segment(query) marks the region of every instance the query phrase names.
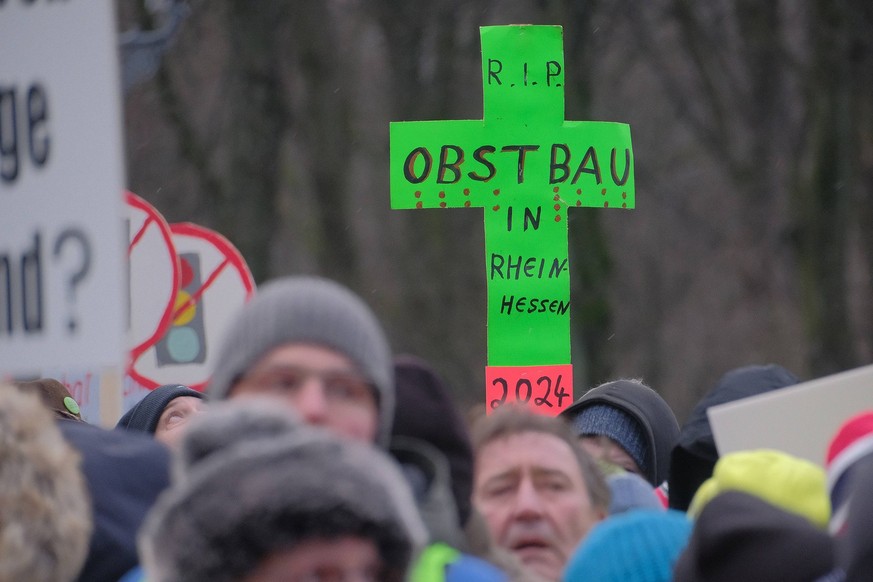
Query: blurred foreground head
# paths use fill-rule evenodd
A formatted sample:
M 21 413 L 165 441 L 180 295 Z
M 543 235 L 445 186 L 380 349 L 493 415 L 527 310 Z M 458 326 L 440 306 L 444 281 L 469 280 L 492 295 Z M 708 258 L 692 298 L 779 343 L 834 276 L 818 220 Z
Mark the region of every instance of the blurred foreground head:
M 0 385 L 0 396 L 4 405 L 0 408 L 0 580 L 54 581 L 74 580 L 85 561 L 92 529 L 90 500 L 79 468 L 80 456 L 65 441 L 55 423 L 53 414 L 36 395 L 25 393 L 13 386 Z
M 834 541 L 827 533 L 804 517 L 777 507 L 758 496 L 733 490 L 719 494 L 704 507 L 695 522 L 689 542 L 676 561 L 673 577 L 673 582 L 734 582 L 740 580 L 753 580 L 757 582 L 838 582 L 842 577 L 828 578 L 835 564 Z
M 139 537 L 142 561 L 150 582 L 173 582 L 185 580 L 238 581 L 285 580 L 316 576 L 362 576 L 367 579 L 402 582 L 417 551 L 424 545 L 426 535 L 406 482 L 395 463 L 383 452 L 370 445 L 339 438 L 317 428 L 282 423 L 281 414 L 254 401 L 213 408 L 192 424 L 181 445 L 182 462 L 174 485 L 161 497 Z M 236 442 L 226 437 L 227 431 L 209 426 L 215 422 L 224 427 L 232 426 L 236 414 L 244 426 L 261 428 L 235 431 L 242 436 Z

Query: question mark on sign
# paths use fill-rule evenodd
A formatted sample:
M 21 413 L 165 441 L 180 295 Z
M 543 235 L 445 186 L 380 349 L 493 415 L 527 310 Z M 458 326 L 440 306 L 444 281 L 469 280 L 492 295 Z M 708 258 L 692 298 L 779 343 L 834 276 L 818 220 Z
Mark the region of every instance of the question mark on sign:
M 69 333 L 75 333 L 77 325 L 75 317 L 76 288 L 89 272 L 91 263 L 91 248 L 87 238 L 81 230 L 69 228 L 61 232 L 54 244 L 53 254 L 56 259 L 63 253 L 65 248 L 71 247 L 80 249 L 79 253 L 80 259 L 77 267 L 70 272 L 67 285 L 67 298 L 70 305 L 70 318 L 68 322 Z

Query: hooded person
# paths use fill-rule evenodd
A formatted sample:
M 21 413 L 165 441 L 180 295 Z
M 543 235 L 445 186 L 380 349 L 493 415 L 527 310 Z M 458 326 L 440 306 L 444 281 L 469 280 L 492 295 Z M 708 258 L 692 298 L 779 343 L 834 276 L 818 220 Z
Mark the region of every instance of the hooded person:
M 119 419 L 116 428 L 139 431 L 150 434 L 156 439 L 172 447 L 177 443 L 190 419 L 204 409 L 203 394 L 186 386 L 178 384 L 170 384 L 157 387 L 148 393 Z
M 679 436 L 679 425 L 671 408 L 659 394 L 638 380 L 621 379 L 602 384 L 588 391 L 560 415 L 570 424 L 582 443 L 591 454 L 644 477 L 653 487 L 657 487 L 667 479 L 670 460 L 670 453 Z M 605 447 L 602 441 L 605 436 L 609 447 Z
M 394 359 L 396 383 L 396 404 L 390 452 L 400 465 L 413 491 L 420 514 L 428 530 L 431 542 L 416 563 L 411 580 L 415 582 L 450 582 L 472 580 L 479 582 L 506 580 L 506 575 L 497 568 L 479 557 L 465 553 L 471 550 L 464 528 L 471 514 L 470 498 L 472 486 L 472 445 L 467 427 L 448 390 L 434 368 L 422 358 L 402 354 Z
M 220 441 L 215 447 L 205 443 L 203 431 L 199 432 L 201 456 L 183 469 L 184 473 L 158 501 L 139 538 L 146 578 L 152 582 L 210 581 L 217 582 L 305 579 L 309 576 L 365 576 L 388 582 L 401 582 L 427 537 L 409 490 L 395 463 L 384 452 L 370 445 L 341 438 L 310 426 L 286 431 L 277 425 L 278 434 L 230 444 L 219 431 L 211 431 Z M 197 425 L 208 423 L 208 416 Z
M 207 388 L 207 399 L 216 401 L 259 395 L 278 395 L 306 423 L 325 427 L 343 436 L 388 446 L 395 403 L 394 375 L 390 348 L 384 330 L 372 311 L 359 296 L 340 284 L 326 279 L 308 276 L 290 276 L 271 281 L 261 287 L 253 299 L 241 308 L 226 329 L 217 351 L 216 364 Z
M 706 412 L 709 407 L 761 394 L 796 384 L 800 381 L 795 375 L 779 365 L 753 365 L 734 369 L 723 375 L 715 385 L 696 405 L 681 429 L 677 443 L 673 448 L 670 457 L 668 484 L 670 508 L 686 511 L 699 486 L 709 478 L 719 457 L 710 423 Z
M 440 535 L 435 537 L 449 543 L 457 543 L 458 533 L 468 519 L 471 509 L 472 472 L 473 456 L 469 432 L 462 416 L 441 378 L 430 364 L 420 358 L 409 355 L 399 355 L 394 360 L 396 383 L 396 406 L 392 432 L 391 452 L 397 458 L 413 485 L 413 490 L 424 503 L 420 505 L 426 523 L 432 523 Z

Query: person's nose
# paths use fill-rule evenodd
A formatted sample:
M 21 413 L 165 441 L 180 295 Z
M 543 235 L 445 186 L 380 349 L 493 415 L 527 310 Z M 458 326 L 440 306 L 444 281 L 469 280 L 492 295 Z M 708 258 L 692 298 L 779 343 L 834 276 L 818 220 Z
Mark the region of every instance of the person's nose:
M 294 406 L 299 414 L 307 424 L 316 425 L 322 425 L 326 423 L 328 415 L 328 403 L 326 399 L 323 386 L 320 380 L 314 377 L 310 377 L 306 381 L 304 385 L 296 395 L 294 401 Z
M 537 519 L 542 516 L 543 510 L 542 499 L 531 480 L 527 479 L 523 479 L 519 486 L 516 497 L 514 514 L 515 518 L 524 520 Z

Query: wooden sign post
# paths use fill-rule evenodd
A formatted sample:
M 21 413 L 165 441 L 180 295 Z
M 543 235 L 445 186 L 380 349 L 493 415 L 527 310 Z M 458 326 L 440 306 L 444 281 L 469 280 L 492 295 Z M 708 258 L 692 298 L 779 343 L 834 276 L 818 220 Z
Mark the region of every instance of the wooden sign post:
M 633 163 L 629 125 L 616 123 L 564 121 L 564 73 L 562 29 L 558 26 L 513 26 L 481 27 L 484 103 L 484 120 L 393 122 L 390 128 L 391 204 L 394 209 L 475 207 L 485 209 L 486 272 L 488 288 L 486 394 L 489 411 L 506 402 L 523 401 L 545 414 L 556 415 L 572 403 L 572 373 L 570 345 L 570 300 L 567 207 L 634 208 Z

